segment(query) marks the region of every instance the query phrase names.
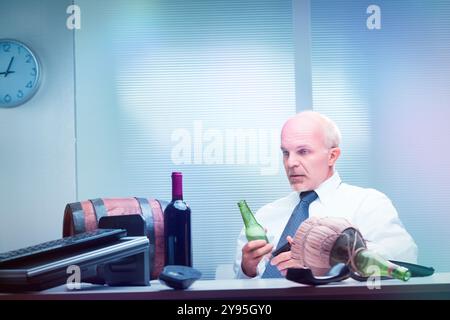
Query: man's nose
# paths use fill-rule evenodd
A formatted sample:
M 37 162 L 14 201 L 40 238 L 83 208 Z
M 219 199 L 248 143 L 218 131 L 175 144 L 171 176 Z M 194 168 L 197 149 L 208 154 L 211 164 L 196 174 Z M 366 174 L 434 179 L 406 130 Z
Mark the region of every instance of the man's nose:
M 291 168 L 299 166 L 299 162 L 300 164 L 298 157 L 297 157 L 293 155 L 289 155 L 288 159 L 287 160 L 287 164 L 289 168 Z

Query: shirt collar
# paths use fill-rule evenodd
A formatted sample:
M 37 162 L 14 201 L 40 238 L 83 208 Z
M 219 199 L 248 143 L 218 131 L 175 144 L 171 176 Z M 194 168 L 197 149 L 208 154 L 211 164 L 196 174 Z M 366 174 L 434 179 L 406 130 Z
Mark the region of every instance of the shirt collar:
M 334 192 L 338 187 L 341 183 L 341 179 L 337 171 L 335 171 L 333 175 L 329 178 L 320 184 L 318 188 L 315 189 L 316 194 L 317 193 L 320 200 L 323 203 L 327 202 L 332 196 Z

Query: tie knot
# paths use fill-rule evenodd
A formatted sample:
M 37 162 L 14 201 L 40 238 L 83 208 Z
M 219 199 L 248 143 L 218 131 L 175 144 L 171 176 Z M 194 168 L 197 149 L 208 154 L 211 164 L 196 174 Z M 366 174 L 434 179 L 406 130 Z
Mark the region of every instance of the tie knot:
M 305 202 L 309 204 L 313 202 L 318 196 L 316 192 L 312 190 L 311 191 L 301 192 L 300 194 L 300 198 L 301 202 Z

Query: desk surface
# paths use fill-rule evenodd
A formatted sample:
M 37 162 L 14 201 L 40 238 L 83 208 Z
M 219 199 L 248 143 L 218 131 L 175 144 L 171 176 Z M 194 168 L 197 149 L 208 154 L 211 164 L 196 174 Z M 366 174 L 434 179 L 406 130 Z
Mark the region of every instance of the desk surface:
M 450 273 L 437 273 L 430 277 L 418 278 L 412 278 L 407 282 L 402 282 L 398 280 L 381 280 L 379 289 L 368 289 L 366 282 L 358 282 L 352 279 L 317 287 L 303 285 L 285 279 L 215 280 L 200 280 L 196 282 L 187 290 L 174 290 L 162 284 L 157 280 L 151 281 L 150 286 L 134 287 L 112 287 L 86 284 L 82 284 L 81 290 L 70 290 L 64 285 L 39 292 L 14 294 L 0 294 L 0 300 L 41 300 L 60 299 L 64 300 L 81 299 L 105 299 L 118 300 L 133 299 L 166 300 L 189 299 L 311 299 L 450 299 Z

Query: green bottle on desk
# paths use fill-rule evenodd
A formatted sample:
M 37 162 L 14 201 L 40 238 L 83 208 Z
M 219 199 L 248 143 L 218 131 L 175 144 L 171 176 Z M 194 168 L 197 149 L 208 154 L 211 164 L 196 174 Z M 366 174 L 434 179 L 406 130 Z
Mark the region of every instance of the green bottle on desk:
M 269 242 L 264 229 L 257 221 L 255 217 L 248 206 L 245 200 L 238 201 L 238 206 L 240 210 L 245 226 L 245 230 L 246 236 L 248 241 L 257 240 L 264 240 L 267 242 Z
M 401 280 L 408 281 L 411 276 L 410 271 L 406 268 L 393 263 L 385 259 L 378 254 L 372 251 L 365 249 L 356 254 L 354 260 L 358 273 L 364 276 L 370 276 L 373 272 L 373 266 L 376 266 L 379 270 L 379 276 L 384 276 Z
M 372 250 L 366 248 L 365 242 L 357 229 L 353 228 L 348 228 L 338 237 L 333 246 L 330 253 L 330 265 L 334 265 L 338 263 L 346 263 L 355 272 L 361 276 L 366 277 L 373 275 L 398 279 L 404 281 L 408 281 L 411 276 L 411 272 L 406 268 L 391 262 Z

